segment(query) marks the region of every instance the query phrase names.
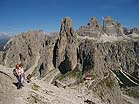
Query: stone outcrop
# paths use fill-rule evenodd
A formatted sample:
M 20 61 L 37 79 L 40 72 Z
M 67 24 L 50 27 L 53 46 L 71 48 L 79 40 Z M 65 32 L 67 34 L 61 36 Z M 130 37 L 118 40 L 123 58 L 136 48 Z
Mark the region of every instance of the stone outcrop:
M 55 45 L 57 41 L 58 36 L 45 36 L 45 40 L 44 41 L 43 46 L 40 51 L 40 60 L 39 61 L 37 70 L 34 72 L 36 74 L 38 71 L 38 69 L 40 73 L 37 74 L 42 74 L 39 76 L 44 77 L 45 77 L 46 74 L 53 69 L 55 69 L 54 65 L 55 61 L 54 63 L 55 58 L 54 60 L 55 56 L 54 55 L 55 48 Z
M 60 33 L 59 34 L 59 38 L 56 45 L 55 57 L 56 55 L 55 67 L 58 67 L 62 73 L 64 73 L 70 70 L 72 70 L 76 67 L 77 61 L 77 34 L 74 32 L 71 19 L 68 17 L 67 17 L 63 19 L 61 25 Z
M 79 63 L 80 63 L 82 67 L 82 71 L 84 72 L 86 70 L 91 70 L 92 69 L 93 71 L 94 65 L 94 56 L 95 58 L 94 53 L 95 52 L 94 45 L 95 45 L 91 40 L 91 42 L 88 40 L 86 40 L 79 45 L 78 53 L 78 57 Z
M 104 69 L 118 70 L 121 68 L 126 72 L 134 76 L 135 77 L 139 78 L 139 40 L 137 39 L 132 40 L 132 39 L 120 41 L 121 40 L 117 41 L 110 43 L 111 42 L 101 43 L 96 43 L 91 40 L 86 39 L 85 41 L 81 42 L 81 44 L 79 46 L 79 53 L 80 62 L 82 65 L 83 70 L 92 69 L 94 70 L 95 68 L 98 69 L 100 68 L 100 70 L 96 70 L 96 74 L 103 76 L 103 74 L 106 72 L 99 67 L 104 66 L 106 67 Z M 98 61 L 97 61 L 99 58 L 100 55 L 102 59 Z
M 101 52 L 103 49 L 103 54 L 102 54 L 104 57 L 104 59 L 111 69 L 116 70 L 118 68 L 119 64 L 121 68 L 125 71 L 138 78 L 139 78 L 139 63 L 138 65 L 139 59 L 139 53 L 138 55 L 139 49 L 139 44 L 138 39 L 134 40 L 135 41 L 131 40 L 118 42 L 113 43 L 115 44 L 111 44 L 107 43 L 101 45 L 103 46 L 100 46 Z
M 87 26 L 81 26 L 77 32 L 80 36 L 87 36 L 92 37 L 99 38 L 104 34 L 106 34 L 110 36 L 117 36 L 115 37 L 119 36 L 123 36 L 124 34 L 124 30 L 121 23 L 115 23 L 113 19 L 109 16 L 103 20 L 103 29 L 102 27 L 99 23 L 98 21 L 95 17 L 91 18 L 91 19 Z
M 91 18 L 91 19 L 87 26 L 81 26 L 77 32 L 80 36 L 87 36 L 91 37 L 100 38 L 100 36 L 104 34 L 103 29 L 96 18 L 97 17 L 95 17 Z
M 111 36 L 122 36 L 124 34 L 122 25 L 119 23 L 115 23 L 113 19 L 109 16 L 106 18 L 105 18 L 103 22 L 104 28 L 105 33 Z

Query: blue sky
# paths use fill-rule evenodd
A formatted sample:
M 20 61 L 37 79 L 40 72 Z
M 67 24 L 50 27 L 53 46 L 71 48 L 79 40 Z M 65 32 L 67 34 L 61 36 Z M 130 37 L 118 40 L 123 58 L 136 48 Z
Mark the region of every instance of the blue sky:
M 120 22 L 126 27 L 132 28 L 133 27 L 139 27 L 139 0 L 0 0 L 0 32 L 11 32 L 13 33 L 26 31 L 32 29 L 41 29 L 47 32 L 59 31 L 61 20 L 64 17 L 68 16 L 72 18 L 74 29 L 78 29 L 81 25 L 85 25 L 89 22 L 90 18 L 95 16 L 102 24 L 102 17 L 112 16 L 116 21 Z

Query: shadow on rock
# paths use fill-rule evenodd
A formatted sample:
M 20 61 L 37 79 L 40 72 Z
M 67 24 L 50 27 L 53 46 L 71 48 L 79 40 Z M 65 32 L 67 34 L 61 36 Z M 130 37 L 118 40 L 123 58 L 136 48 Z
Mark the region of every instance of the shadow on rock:
M 14 81 L 13 83 L 17 88 L 18 82 L 15 83 Z
M 58 68 L 61 73 L 64 74 L 65 74 L 69 71 L 67 67 L 66 60 L 65 60 L 62 62 L 61 63 Z

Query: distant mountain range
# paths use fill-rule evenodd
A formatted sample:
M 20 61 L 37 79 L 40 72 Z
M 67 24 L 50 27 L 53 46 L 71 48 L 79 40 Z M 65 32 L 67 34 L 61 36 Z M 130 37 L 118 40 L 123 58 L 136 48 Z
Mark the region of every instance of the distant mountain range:
M 8 32 L 0 32 L 0 38 L 9 38 L 13 36 L 13 34 Z
M 6 32 L 0 32 L 0 51 L 4 50 L 3 49 L 3 47 L 8 40 L 12 37 L 13 37 L 13 34 Z

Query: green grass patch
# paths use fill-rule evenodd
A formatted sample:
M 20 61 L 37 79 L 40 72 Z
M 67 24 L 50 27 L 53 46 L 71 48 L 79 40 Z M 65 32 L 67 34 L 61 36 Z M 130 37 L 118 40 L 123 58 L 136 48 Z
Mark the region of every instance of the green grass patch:
M 110 78 L 108 78 L 103 81 L 107 84 L 105 85 L 111 89 L 114 85 L 114 81 Z
M 109 88 L 112 89 L 115 83 L 113 79 L 112 81 L 112 77 L 111 79 L 110 74 L 108 77 L 101 80 L 98 84 L 98 85 L 102 86 L 107 85 L 105 86 Z
M 31 85 L 31 88 L 36 91 L 39 91 L 37 90 L 41 87 L 40 86 L 34 83 Z
M 61 74 L 58 78 L 59 80 L 63 80 L 61 79 L 68 77 L 73 78 L 77 78 L 77 79 L 81 77 L 82 76 L 82 72 L 76 69 L 71 71 L 70 71 L 65 74 Z

